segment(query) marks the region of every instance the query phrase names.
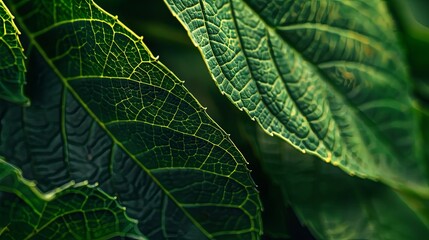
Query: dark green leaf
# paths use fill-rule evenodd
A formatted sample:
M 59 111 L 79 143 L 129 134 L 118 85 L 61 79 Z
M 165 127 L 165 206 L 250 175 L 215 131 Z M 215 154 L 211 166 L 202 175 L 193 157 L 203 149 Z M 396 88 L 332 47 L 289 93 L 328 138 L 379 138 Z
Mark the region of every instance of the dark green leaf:
M 4 5 L 3 1 L 0 1 L 0 98 L 17 103 L 28 103 L 28 99 L 24 96 L 23 87 L 25 80 L 25 65 L 24 60 L 25 58 L 21 44 L 18 37 L 19 31 L 13 21 L 13 17 L 6 6 Z
M 425 196 L 429 195 L 427 175 L 421 154 L 416 148 L 415 140 L 418 133 L 416 119 L 411 107 L 410 89 L 403 55 L 394 32 L 394 27 L 383 1 L 357 1 L 227 0 L 211 1 L 185 0 L 181 1 L 165 0 L 171 11 L 183 24 L 202 53 L 209 68 L 221 91 L 239 108 L 246 111 L 250 117 L 258 122 L 267 133 L 279 136 L 303 152 L 308 152 L 344 169 L 348 173 L 383 181 L 396 188 L 409 188 Z
M 30 41 L 28 80 L 28 93 L 33 102 L 30 109 L 1 104 L 2 127 L 0 153 L 22 169 L 25 177 L 36 180 L 42 191 L 48 191 L 73 181 L 78 182 L 87 181 L 91 184 L 96 184 L 107 194 L 118 197 L 119 203 L 126 207 L 129 216 L 138 220 L 140 229 L 148 238 L 202 239 L 206 238 L 237 239 L 258 238 L 261 232 L 260 203 L 256 189 L 242 156 L 224 131 L 218 127 L 184 86 L 182 82 L 154 57 L 139 38 L 120 22 L 90 1 L 67 0 L 59 1 L 9 1 L 11 11 L 15 14 L 18 24 Z
M 138 230 L 137 225 L 137 221 L 127 217 L 125 213 L 125 209 L 119 205 L 115 199 L 96 189 L 85 184 L 72 186 L 68 186 L 64 189 L 57 189 L 53 192 L 45 194 L 40 192 L 35 186 L 35 184 L 23 178 L 20 171 L 14 167 L 0 159 L 0 195 L 1 199 L 0 206 L 0 235 L 1 239 L 105 239 L 113 237 L 125 237 L 139 239 L 144 239 Z
M 429 230 L 408 205 L 390 188 L 381 184 L 349 176 L 338 169 L 323 162 L 318 161 L 314 156 L 303 154 L 292 148 L 288 144 L 259 132 L 258 137 L 260 157 L 264 170 L 269 172 L 274 182 L 280 185 L 287 203 L 292 206 L 300 219 L 318 239 L 387 239 L 391 240 L 414 239 L 422 239 L 429 235 Z

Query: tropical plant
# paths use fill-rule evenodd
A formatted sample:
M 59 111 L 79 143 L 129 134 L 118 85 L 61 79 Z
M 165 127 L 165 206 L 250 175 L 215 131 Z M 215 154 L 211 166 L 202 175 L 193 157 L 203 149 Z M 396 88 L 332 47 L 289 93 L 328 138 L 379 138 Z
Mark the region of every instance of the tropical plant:
M 215 0 L 168 0 L 155 4 L 180 20 L 171 26 L 161 21 L 144 22 L 140 13 L 127 17 L 112 15 L 90 0 L 0 0 L 0 99 L 0 239 L 369 239 L 420 239 L 429 234 L 429 142 L 428 80 L 410 75 L 404 51 L 388 6 L 399 9 L 381 0 L 363 1 Z M 99 1 L 110 13 L 120 14 L 122 9 L 139 11 L 152 3 Z M 173 56 L 172 72 L 146 46 L 146 41 L 161 44 L 166 56 Z M 204 58 L 198 58 L 188 45 L 191 40 Z M 145 39 L 133 32 L 130 28 L 144 27 Z M 185 37 L 177 26 L 179 21 L 191 38 Z M 204 61 L 211 76 L 197 75 L 204 71 Z M 209 108 L 203 107 L 187 87 Z M 186 83 L 178 78 L 187 79 L 187 72 L 191 80 Z M 209 78 L 214 78 L 216 85 L 210 83 Z

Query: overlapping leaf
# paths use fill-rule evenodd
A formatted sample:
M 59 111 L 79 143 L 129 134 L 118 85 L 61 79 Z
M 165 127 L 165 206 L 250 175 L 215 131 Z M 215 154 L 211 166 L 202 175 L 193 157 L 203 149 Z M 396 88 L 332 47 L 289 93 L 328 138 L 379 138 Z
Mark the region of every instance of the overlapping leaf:
M 177 78 L 154 57 L 144 45 L 141 38 L 136 36 L 114 17 L 102 10 L 91 1 L 66 0 L 52 1 L 8 1 L 11 10 L 16 17 L 18 25 L 30 40 L 28 84 L 28 94 L 32 100 L 32 107 L 24 108 L 4 104 L 0 105 L 0 114 L 2 118 L 0 154 L 4 155 L 22 169 L 25 177 L 36 180 L 40 188 L 45 192 L 73 181 L 87 181 L 91 184 L 96 184 L 109 195 L 117 196 L 120 204 L 126 207 L 128 216 L 139 220 L 139 229 L 149 238 L 178 238 L 183 239 L 226 238 L 241 239 L 257 238 L 261 231 L 259 199 L 244 159 L 225 133 L 209 118 L 205 111 Z
M 351 177 L 334 167 L 319 161 L 313 156 L 303 154 L 292 148 L 288 144 L 277 139 L 267 136 L 260 131 L 257 138 L 258 146 L 258 151 L 261 158 L 263 169 L 270 174 L 272 180 L 279 185 L 286 200 L 285 204 L 292 206 L 303 224 L 307 226 L 317 239 L 418 239 L 425 238 L 429 233 L 429 229 L 405 202 L 393 191 L 389 187 L 373 182 Z
M 18 36 L 19 32 L 13 21 L 13 17 L 2 1 L 0 1 L 0 98 L 10 101 L 20 103 L 27 103 L 28 99 L 24 96 L 23 89 L 25 78 L 25 66 L 24 61 L 25 57 Z
M 119 206 L 115 199 L 89 186 L 77 186 L 59 190 L 53 193 L 43 194 L 35 187 L 34 183 L 28 181 L 23 178 L 19 170 L 4 161 L 0 159 L 0 213 L 2 217 L 0 219 L 0 237 L 3 239 L 66 239 L 104 239 L 114 237 L 125 237 L 137 239 L 144 239 L 138 230 L 136 221 L 129 218 L 125 215 L 125 209 Z
M 189 32 L 195 44 L 201 51 L 209 68 L 221 91 L 239 108 L 244 110 L 270 134 L 278 135 L 302 151 L 311 153 L 353 174 L 383 181 L 397 188 L 411 188 L 423 195 L 428 195 L 427 178 L 421 154 L 414 143 L 420 140 L 417 131 L 416 119 L 412 112 L 406 69 L 394 32 L 394 28 L 383 1 L 350 1 L 228 0 L 211 1 L 185 0 L 180 1 L 164 0 Z

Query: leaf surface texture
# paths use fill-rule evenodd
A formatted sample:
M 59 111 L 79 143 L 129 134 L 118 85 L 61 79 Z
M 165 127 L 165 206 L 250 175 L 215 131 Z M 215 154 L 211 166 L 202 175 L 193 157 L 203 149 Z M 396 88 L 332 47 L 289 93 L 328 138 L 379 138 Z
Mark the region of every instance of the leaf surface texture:
M 260 201 L 244 159 L 223 130 L 218 127 L 184 86 L 182 82 L 152 55 L 139 38 L 115 18 L 90 1 L 10 1 L 11 7 L 23 32 L 30 39 L 28 85 L 32 106 L 26 109 L 10 105 L 2 105 L 1 109 L 3 137 L 0 153 L 23 170 L 24 176 L 37 182 L 42 191 L 48 191 L 73 181 L 78 182 L 85 181 L 94 184 L 109 195 L 117 196 L 119 203 L 125 207 L 129 216 L 138 220 L 141 232 L 149 238 L 175 238 L 186 239 L 227 238 L 241 239 L 257 238 L 260 233 Z
M 127 217 L 125 213 L 125 209 L 119 205 L 115 199 L 109 196 L 93 187 L 82 185 L 68 186 L 64 189 L 58 189 L 53 192 L 45 194 L 40 192 L 37 188 L 34 183 L 23 178 L 21 172 L 16 168 L 0 159 L 0 195 L 2 199 L 0 206 L 0 212 L 2 216 L 0 223 L 0 237 L 3 239 L 73 239 L 103 239 L 115 237 L 126 237 L 130 239 L 145 239 L 141 234 L 138 229 L 136 221 Z
M 18 37 L 19 31 L 13 21 L 13 17 L 6 6 L 4 4 L 2 0 L 0 3 L 0 98 L 10 101 L 23 104 L 24 103 L 28 103 L 28 99 L 24 95 L 23 90 L 25 79 L 25 65 L 24 60 L 25 58 L 21 44 Z
M 342 1 L 326 0 L 316 1 L 252 0 L 222 0 L 218 1 L 192 0 L 181 1 L 165 0 L 171 11 L 182 23 L 203 55 L 208 67 L 220 90 L 240 109 L 246 111 L 251 118 L 257 121 L 266 132 L 280 137 L 302 151 L 311 153 L 341 168 L 351 174 L 383 181 L 396 188 L 410 188 L 424 195 L 428 195 L 427 175 L 421 153 L 416 147 L 417 130 L 416 119 L 411 107 L 408 78 L 403 55 L 394 31 L 394 26 L 383 1 Z

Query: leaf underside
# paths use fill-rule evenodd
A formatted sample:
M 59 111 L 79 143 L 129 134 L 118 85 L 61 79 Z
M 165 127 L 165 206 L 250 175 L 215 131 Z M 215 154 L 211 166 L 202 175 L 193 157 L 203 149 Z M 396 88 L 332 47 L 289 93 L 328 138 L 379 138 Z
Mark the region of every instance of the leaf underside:
M 303 152 L 308 152 L 341 168 L 351 174 L 383 181 L 397 188 L 411 188 L 420 193 L 428 195 L 427 178 L 421 154 L 416 147 L 419 140 L 415 116 L 412 112 L 408 80 L 403 54 L 399 46 L 390 17 L 383 1 L 344 1 L 224 0 L 217 1 L 195 0 L 177 1 L 165 0 L 170 9 L 188 31 L 194 43 L 200 50 L 220 90 L 240 109 L 246 111 L 251 118 L 257 121 L 266 132 L 279 136 Z
M 16 27 L 13 21 L 13 18 L 9 11 L 2 1 L 0 1 L 0 98 L 9 101 L 21 104 L 28 103 L 28 99 L 24 95 L 23 90 L 25 79 L 25 65 L 24 60 L 25 58 L 21 44 L 18 37 L 19 31 Z
M 33 106 L 25 108 L 4 104 L 0 104 L 1 127 L 0 154 L 21 168 L 25 177 L 37 181 L 37 186 L 43 191 L 49 191 L 72 181 L 77 182 L 87 181 L 98 186 L 101 190 L 111 196 L 116 196 L 131 218 L 137 219 L 140 231 L 149 238 L 205 239 L 210 238 L 256 239 L 261 234 L 260 201 L 244 159 L 223 130 L 218 127 L 180 81 L 151 54 L 140 39 L 114 17 L 102 10 L 91 1 L 41 1 L 8 1 L 19 26 L 30 41 L 28 55 L 28 93 Z

